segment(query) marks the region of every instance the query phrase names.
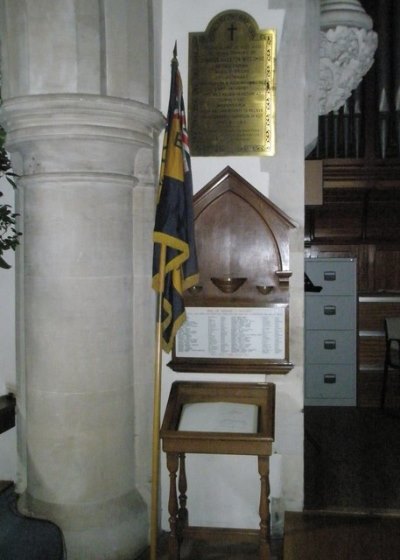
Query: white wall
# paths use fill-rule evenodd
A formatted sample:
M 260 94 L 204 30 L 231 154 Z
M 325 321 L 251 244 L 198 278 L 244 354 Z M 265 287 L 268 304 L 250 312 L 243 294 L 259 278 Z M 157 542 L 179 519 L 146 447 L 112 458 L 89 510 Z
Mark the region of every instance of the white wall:
M 16 382 L 15 325 L 15 260 L 13 251 L 9 251 L 3 255 L 8 264 L 12 265 L 12 269 L 6 270 L 0 268 L 0 394 L 3 395 L 11 391 L 15 392 Z M 0 435 L 0 480 L 16 480 L 17 459 L 16 442 L 16 427 Z M 6 204 L 14 205 L 14 193 L 12 188 L 3 176 L 0 181 L 0 190 L 4 195 L 0 200 L 0 204 Z
M 301 510 L 303 502 L 303 231 L 304 195 L 304 151 L 305 17 L 307 0 L 213 0 L 169 0 L 164 2 L 162 37 L 161 109 L 167 111 L 170 82 L 170 62 L 175 39 L 178 44 L 178 58 L 187 102 L 188 58 L 188 32 L 204 31 L 211 18 L 220 12 L 229 9 L 240 9 L 250 14 L 257 22 L 260 28 L 276 27 L 278 40 L 277 75 L 277 154 L 273 157 L 222 157 L 192 158 L 193 181 L 195 193 L 228 164 L 297 222 L 298 227 L 291 237 L 290 264 L 293 275 L 290 281 L 290 356 L 295 366 L 289 374 L 269 376 L 257 375 L 231 375 L 177 374 L 164 365 L 162 379 L 162 412 L 168 397 L 171 383 L 177 379 L 217 381 L 270 381 L 275 383 L 277 391 L 275 453 L 271 459 L 271 495 L 273 499 L 274 529 L 279 531 L 282 526 L 281 510 Z M 259 522 L 258 512 L 259 482 L 256 457 L 209 456 L 192 455 L 187 457 L 189 515 L 191 524 L 198 525 L 241 527 L 257 527 Z M 168 475 L 165 464 L 165 456 L 161 456 L 162 503 L 162 527 L 168 529 Z M 164 355 L 165 364 L 169 361 L 169 356 Z

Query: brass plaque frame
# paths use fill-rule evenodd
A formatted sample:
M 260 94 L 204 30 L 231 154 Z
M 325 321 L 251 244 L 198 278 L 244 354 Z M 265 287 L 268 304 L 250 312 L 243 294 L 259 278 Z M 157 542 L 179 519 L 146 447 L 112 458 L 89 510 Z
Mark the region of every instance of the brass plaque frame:
M 189 33 L 189 131 L 192 156 L 256 155 L 261 156 L 272 156 L 275 152 L 275 100 L 276 92 L 275 75 L 276 33 L 274 29 L 260 30 L 254 19 L 245 12 L 237 10 L 227 10 L 215 16 L 208 25 L 205 32 Z

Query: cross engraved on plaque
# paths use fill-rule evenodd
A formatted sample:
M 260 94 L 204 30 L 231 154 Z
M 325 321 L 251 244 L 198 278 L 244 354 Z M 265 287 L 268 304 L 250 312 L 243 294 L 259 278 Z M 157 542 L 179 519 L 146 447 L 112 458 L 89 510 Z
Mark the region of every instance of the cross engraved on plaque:
M 230 40 L 233 41 L 234 39 L 234 32 L 238 30 L 237 29 L 233 24 L 227 29 L 230 33 Z

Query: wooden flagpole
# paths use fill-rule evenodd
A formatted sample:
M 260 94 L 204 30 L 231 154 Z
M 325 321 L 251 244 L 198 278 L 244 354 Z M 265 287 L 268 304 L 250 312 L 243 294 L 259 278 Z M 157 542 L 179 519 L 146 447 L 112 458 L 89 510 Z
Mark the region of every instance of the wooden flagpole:
M 152 458 L 152 481 L 151 504 L 150 533 L 150 560 L 157 560 L 158 516 L 159 494 L 160 451 L 160 416 L 161 394 L 161 378 L 162 356 L 162 304 L 164 288 L 166 253 L 166 248 L 165 244 L 161 244 L 159 271 L 160 284 L 158 294 L 155 351 L 154 382 L 153 417 Z

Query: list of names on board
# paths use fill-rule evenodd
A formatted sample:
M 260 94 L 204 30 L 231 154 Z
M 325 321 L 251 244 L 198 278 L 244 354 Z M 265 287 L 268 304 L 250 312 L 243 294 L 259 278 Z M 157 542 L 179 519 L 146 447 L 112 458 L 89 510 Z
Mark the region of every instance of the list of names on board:
M 285 356 L 285 306 L 272 306 L 263 308 L 237 307 L 216 307 L 212 308 L 202 307 L 190 307 L 186 309 L 187 317 L 186 321 L 178 332 L 176 342 L 176 356 L 182 358 L 215 358 L 260 359 L 283 360 Z

